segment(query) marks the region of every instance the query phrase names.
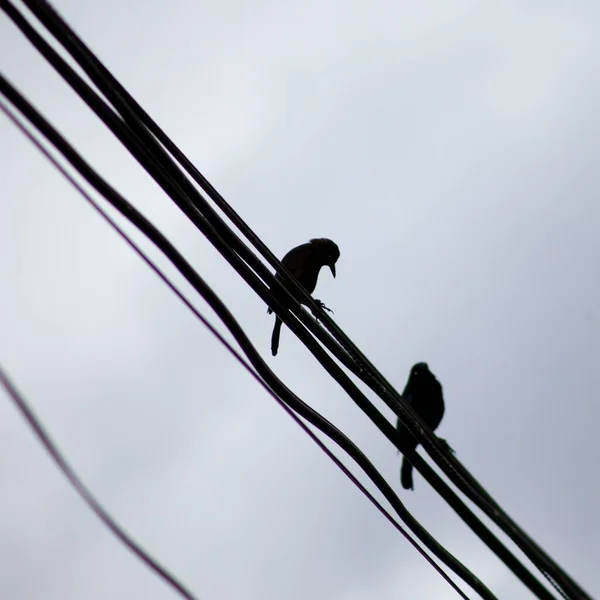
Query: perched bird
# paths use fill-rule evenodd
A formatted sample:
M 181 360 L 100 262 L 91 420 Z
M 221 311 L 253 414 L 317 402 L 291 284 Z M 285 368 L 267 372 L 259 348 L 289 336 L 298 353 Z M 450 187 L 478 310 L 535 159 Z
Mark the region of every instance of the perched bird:
M 428 367 L 427 363 L 421 362 L 414 365 L 411 369 L 407 383 L 403 392 L 403 397 L 411 406 L 423 421 L 433 431 L 440 425 L 444 412 L 444 403 L 441 385 Z M 401 483 L 404 489 L 413 489 L 413 482 L 412 475 L 413 467 L 409 460 L 404 455 L 401 468 Z M 416 449 L 418 442 L 410 433 L 398 417 L 397 429 L 405 443 L 405 448 Z
M 329 266 L 335 279 L 336 273 L 335 264 L 340 256 L 339 248 L 332 240 L 325 238 L 317 238 L 298 246 L 289 251 L 283 258 L 281 262 L 310 295 L 314 291 L 320 270 L 322 266 Z M 277 354 L 282 321 L 276 316 L 271 343 L 271 349 L 273 357 Z M 281 277 L 278 273 L 276 277 L 279 281 L 283 282 Z M 273 313 L 272 309 L 268 308 L 268 314 Z M 297 301 L 302 302 L 298 296 Z

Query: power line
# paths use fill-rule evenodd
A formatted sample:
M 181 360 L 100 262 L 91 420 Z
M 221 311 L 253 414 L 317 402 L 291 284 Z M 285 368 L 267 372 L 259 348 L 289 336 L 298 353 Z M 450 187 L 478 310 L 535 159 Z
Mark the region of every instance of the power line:
M 211 290 L 209 297 L 206 296 L 206 285 L 166 239 L 141 215 L 102 179 L 91 168 L 62 137 L 7 81 L 0 77 L 0 88 L 4 93 L 52 142 L 88 181 L 106 197 L 109 202 L 146 234 L 169 258 L 194 287 L 211 303 L 216 301 Z M 405 519 L 412 519 L 391 489 L 385 483 L 386 496 L 395 506 L 396 512 L 403 514 Z M 431 539 L 425 532 L 421 532 L 421 539 L 425 538 L 429 547 L 447 563 L 454 560 L 446 555 L 444 550 Z M 306 414 L 318 420 L 317 424 L 323 431 L 332 426 L 297 398 L 291 401 L 300 403 L 300 410 L 311 411 Z M 469 575 L 459 563 L 455 562 L 454 571 L 458 569 L 471 585 L 480 586 L 478 580 Z M 275 376 L 261 359 L 255 349 L 250 345 L 255 359 L 269 378 Z M 361 460 L 365 457 L 351 443 L 350 452 L 359 452 L 353 458 Z M 548 593 L 531 574 L 524 570 L 543 592 Z M 342 435 L 342 442 L 346 443 L 345 437 L 336 430 L 335 435 Z M 379 474 L 375 471 L 376 476 L 381 479 L 379 485 L 385 485 Z M 243 343 L 250 344 L 244 334 Z M 480 591 L 485 594 L 490 594 L 483 587 Z M 420 527 L 414 520 L 412 527 Z M 239 332 L 235 329 L 234 336 L 239 336 Z M 226 312 L 226 319 L 232 317 Z M 373 466 L 367 463 L 367 469 Z M 477 521 L 483 529 L 484 525 Z
M 63 154 L 90 183 L 105 196 L 108 201 L 147 235 L 163 251 L 186 278 L 205 298 L 215 310 L 223 310 L 223 318 L 232 323 L 236 329 L 232 330 L 245 351 L 265 378 L 273 378 L 273 374 L 219 300 L 198 275 L 164 237 L 141 215 L 91 169 L 66 141 L 6 80 L 0 78 L 1 90 Z M 400 515 L 405 519 L 411 528 L 430 549 L 473 587 L 486 597 L 490 597 L 487 589 L 455 559 L 444 550 L 411 516 L 385 481 L 374 471 L 374 476 L 379 478 L 377 484 Z M 512 557 L 514 568 L 524 581 L 532 580 L 528 587 L 534 589 L 534 583 L 539 589 L 538 596 L 551 598 L 547 591 L 483 525 L 470 511 L 471 520 L 501 548 Z M 294 408 L 303 416 L 310 419 L 323 431 L 332 426 L 293 395 L 279 380 L 275 379 L 276 384 L 296 404 Z M 340 436 L 335 443 L 350 444 L 348 452 L 358 461 L 366 460 L 363 454 L 337 430 L 333 429 L 333 434 Z M 384 418 L 383 420 L 395 436 L 396 432 Z M 364 468 L 370 469 L 372 465 L 366 461 Z M 435 473 L 440 485 L 446 486 Z
M 5 373 L 0 364 L 0 382 L 4 387 L 10 397 L 56 464 L 82 499 L 119 540 L 144 563 L 182 596 L 188 600 L 197 600 L 195 596 L 165 568 L 148 554 L 134 539 L 125 532 L 95 498 L 83 483 L 58 449 L 26 401 Z
M 298 292 L 331 332 L 350 358 L 350 365 L 337 347 L 310 327 L 310 323 L 304 323 L 350 369 L 381 395 L 391 409 L 414 429 L 413 434 L 455 484 L 507 533 L 538 567 L 557 590 L 567 598 L 567 590 L 577 598 L 590 598 L 576 582 L 556 563 L 509 517 L 467 470 L 446 449 L 419 419 L 396 391 L 335 323 L 293 279 L 269 249 L 133 98 L 77 36 L 55 10 L 44 1 L 36 14 L 61 43 L 72 55 L 113 104 L 124 120 L 146 141 L 150 140 L 144 127 L 161 142 L 208 195 L 277 271 L 283 274 L 286 283 Z M 415 465 L 419 471 L 426 466 L 417 455 Z M 38 4 L 32 0 L 23 0 L 27 5 Z M 279 282 L 268 282 L 277 289 Z M 207 209 L 204 199 L 201 207 Z M 199 199 L 192 196 L 191 201 Z
M 5 104 L 0 99 L 0 108 L 67 180 L 161 279 L 255 379 L 281 406 L 303 430 L 344 473 L 390 522 L 434 568 L 461 597 L 467 599 L 467 597 L 439 566 L 416 542 L 406 531 L 383 507 L 352 473 L 295 413 L 272 391 L 251 366 L 177 288 L 164 273 L 82 187 L 31 133 L 25 127 Z M 0 378 L 11 397 L 15 402 L 59 467 L 90 506 L 121 540 L 130 540 L 125 544 L 136 553 L 151 569 L 181 592 L 184 588 L 171 576 L 153 560 L 130 539 L 121 533 L 112 519 L 105 511 L 97 512 L 98 504 L 69 467 L 65 469 L 66 463 L 50 439 L 44 431 L 40 423 L 17 390 L 0 368 Z
M 286 308 L 256 276 L 244 261 L 258 269 L 262 278 L 272 285 L 273 277 L 220 220 L 196 189 L 192 187 L 143 127 L 137 127 L 136 132 L 142 134 L 143 141 L 119 119 L 115 114 L 26 22 L 18 13 L 21 23 L 11 14 L 13 19 L 32 42 L 109 127 L 171 197 L 264 300 L 272 306 L 282 311 Z M 312 319 L 307 319 L 296 303 L 294 315 L 285 312 L 283 319 L 368 416 L 397 447 L 399 442 L 396 430 L 370 402 L 328 355 L 300 325 L 306 325 L 347 366 L 359 374 L 364 373 L 362 367 L 357 371 L 356 366 L 341 349 Z M 415 452 L 409 456 L 415 465 L 471 527 L 501 558 L 522 581 L 540 597 L 547 592 L 506 548 L 485 527 Z M 418 424 L 417 432 L 422 435 L 428 431 Z M 71 33 L 68 37 L 71 43 L 77 37 Z M 209 217 L 202 216 L 199 206 Z M 436 438 L 430 434 L 434 444 L 438 443 Z M 237 251 L 243 255 L 243 260 L 238 256 Z M 101 88 L 101 82 L 96 81 L 97 86 Z M 456 564 L 455 570 L 462 567 Z
M 67 64 L 43 50 L 43 45 L 29 38 L 109 127 L 170 196 L 260 296 L 268 302 L 351 397 L 394 444 L 398 444 L 394 429 L 314 340 L 314 335 L 349 369 L 371 387 L 406 423 L 420 443 L 451 480 L 509 535 L 551 582 L 555 582 L 574 599 L 589 597 L 561 568 L 510 519 L 460 463 L 443 449 L 435 437 L 421 422 L 393 388 L 325 313 L 320 314 L 320 319 L 332 332 L 338 343 L 328 336 L 325 331 L 300 309 L 297 302 L 280 285 L 258 259 L 220 219 L 147 131 L 146 127 L 166 145 L 150 118 L 46 2 L 24 2 L 70 53 L 119 112 L 119 116 L 70 72 Z M 492 541 L 485 529 L 477 527 L 464 506 L 452 491 L 442 487 L 443 483 L 417 453 L 408 457 L 473 530 L 492 547 Z M 285 279 L 291 289 L 296 285 L 269 250 L 245 224 L 237 222 L 238 227 L 258 249 Z M 496 545 L 495 550 L 508 566 L 534 591 L 533 584 L 511 559 L 512 555 Z M 209 184 L 204 188 L 213 201 L 222 200 L 222 211 L 228 209 L 228 205 Z M 270 289 L 283 290 L 283 302 L 272 296 Z M 13 5 L 3 0 L 0 4 L 9 13 L 6 7 Z M 202 185 L 198 172 L 190 174 Z M 236 217 L 229 206 L 229 218 Z M 182 163 L 189 173 L 189 165 Z

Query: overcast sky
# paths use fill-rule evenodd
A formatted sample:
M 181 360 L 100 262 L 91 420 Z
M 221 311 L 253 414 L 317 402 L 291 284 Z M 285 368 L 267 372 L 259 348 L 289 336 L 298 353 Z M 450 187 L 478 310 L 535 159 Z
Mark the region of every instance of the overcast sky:
M 315 294 L 335 310 L 335 320 L 401 391 L 413 362 L 426 361 L 445 387 L 446 415 L 439 429 L 467 467 L 516 521 L 592 595 L 600 594 L 598 391 L 600 384 L 600 184 L 597 165 L 600 154 L 600 12 L 597 1 L 420 1 L 186 2 L 182 0 L 90 3 L 57 0 L 54 6 L 278 256 L 312 237 L 332 237 L 341 249 L 336 280 L 324 269 Z M 0 362 L 17 383 L 79 474 L 120 523 L 204 600 L 447 599 L 458 597 L 97 215 L 4 116 L 0 115 Z M 414 493 L 400 489 L 398 454 L 285 327 L 278 357 L 269 357 L 272 317 L 219 255 L 1 13 L 0 18 L 0 68 L 109 181 L 170 237 L 230 308 L 269 363 L 298 395 L 336 423 L 367 452 L 419 520 L 501 598 L 528 599 L 530 594 L 416 473 Z M 13 599 L 122 598 L 169 599 L 177 596 L 115 541 L 64 481 L 5 394 L 0 395 L 0 596 Z

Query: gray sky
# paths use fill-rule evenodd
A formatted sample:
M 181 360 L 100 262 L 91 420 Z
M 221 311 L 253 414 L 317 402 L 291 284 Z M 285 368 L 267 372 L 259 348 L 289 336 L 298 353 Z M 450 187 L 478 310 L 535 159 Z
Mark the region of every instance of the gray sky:
M 335 319 L 400 390 L 414 361 L 425 360 L 444 385 L 447 411 L 439 430 L 485 487 L 528 532 L 593 595 L 600 593 L 600 531 L 597 427 L 600 380 L 600 215 L 597 158 L 600 154 L 600 11 L 596 2 L 395 2 L 354 3 L 317 0 L 295 3 L 221 1 L 212 3 L 56 0 L 56 7 L 96 53 L 278 255 L 312 237 L 331 236 L 342 249 L 336 281 L 324 270 L 315 294 L 335 310 Z M 0 216 L 0 358 L 81 476 L 123 525 L 204 600 L 456 598 L 455 594 L 414 551 L 4 117 L 0 118 L 2 201 Z M 225 301 L 256 344 L 292 389 L 352 436 L 400 491 L 398 455 L 286 328 L 276 360 L 268 356 L 272 317 L 229 267 L 2 15 L 0 19 L 0 68 L 114 186 L 164 230 Z M 4 394 L 0 396 L 0 595 L 18 599 L 174 598 L 174 594 L 110 536 L 64 481 Z M 443 544 L 476 572 L 500 598 L 524 599 L 532 596 L 439 499 L 417 473 L 414 493 L 401 493 L 407 505 Z

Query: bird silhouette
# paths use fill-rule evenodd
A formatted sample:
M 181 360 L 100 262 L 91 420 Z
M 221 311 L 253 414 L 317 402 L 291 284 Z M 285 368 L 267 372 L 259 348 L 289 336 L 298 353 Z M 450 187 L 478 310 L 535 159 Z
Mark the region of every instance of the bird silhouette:
M 411 406 L 427 426 L 433 431 L 438 427 L 444 414 L 444 404 L 442 386 L 428 367 L 427 363 L 421 362 L 415 364 L 411 369 L 408 380 L 403 392 L 403 397 Z M 413 467 L 409 460 L 404 455 L 401 467 L 401 483 L 404 489 L 413 489 L 413 480 L 412 475 Z M 403 424 L 400 418 L 398 418 L 397 429 L 404 443 L 404 448 L 415 450 L 419 443 Z
M 336 273 L 335 264 L 341 255 L 338 246 L 331 240 L 327 238 L 315 238 L 304 244 L 298 246 L 289 251 L 283 258 L 281 262 L 302 287 L 310 294 L 314 291 L 321 267 L 328 265 L 335 279 Z M 271 349 L 273 357 L 277 354 L 282 322 L 277 315 L 271 341 Z M 303 300 L 296 294 L 290 290 L 299 303 Z M 276 279 L 282 283 L 284 283 L 280 275 L 276 273 Z M 272 309 L 268 308 L 268 314 L 273 313 Z M 314 300 L 325 308 L 319 300 Z

